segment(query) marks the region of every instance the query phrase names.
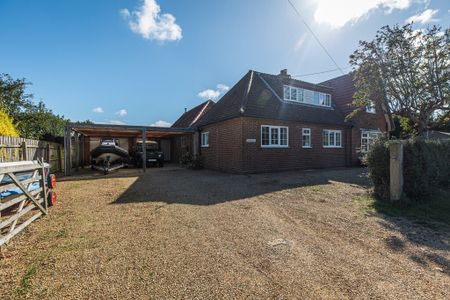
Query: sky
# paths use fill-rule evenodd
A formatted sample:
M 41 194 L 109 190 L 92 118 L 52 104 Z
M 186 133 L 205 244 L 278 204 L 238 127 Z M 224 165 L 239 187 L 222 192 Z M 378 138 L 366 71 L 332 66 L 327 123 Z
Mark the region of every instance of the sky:
M 448 28 L 450 24 L 450 0 L 290 0 L 299 12 L 299 17 L 287 0 L 194 0 L 186 1 L 164 0 L 96 0 L 52 1 L 0 0 L 0 73 L 6 73 L 16 78 L 23 78 L 32 83 L 28 88 L 36 101 L 42 100 L 55 113 L 75 121 L 88 119 L 98 123 L 169 126 L 183 113 L 185 108 L 191 108 L 210 98 L 216 101 L 249 70 L 278 74 L 281 69 L 288 69 L 288 73 L 302 80 L 316 83 L 341 75 L 336 66 L 314 38 L 303 22 L 309 26 L 343 72 L 349 72 L 349 56 L 358 46 L 359 40 L 372 40 L 377 30 L 385 25 L 403 24 L 412 20 L 416 29 L 437 25 Z M 334 70 L 313 76 L 308 74 Z

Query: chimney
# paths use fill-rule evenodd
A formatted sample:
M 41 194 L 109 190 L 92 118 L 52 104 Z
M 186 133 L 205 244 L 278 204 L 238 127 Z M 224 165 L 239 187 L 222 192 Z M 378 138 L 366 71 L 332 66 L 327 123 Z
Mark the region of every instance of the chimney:
M 282 69 L 279 74 L 279 76 L 288 78 L 292 78 L 291 77 L 288 73 L 287 69 Z
M 184 112 L 186 113 L 187 112 L 187 108 L 184 108 Z

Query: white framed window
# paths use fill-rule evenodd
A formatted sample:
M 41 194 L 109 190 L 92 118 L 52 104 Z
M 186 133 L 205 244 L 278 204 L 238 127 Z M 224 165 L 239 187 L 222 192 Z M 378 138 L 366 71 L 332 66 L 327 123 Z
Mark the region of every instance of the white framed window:
M 309 128 L 302 128 L 302 147 L 305 148 L 310 148 L 312 147 L 311 142 L 311 129 Z
M 268 147 L 266 148 L 274 147 L 272 148 L 279 147 L 288 147 L 289 141 L 288 127 L 280 126 L 261 125 L 261 147 Z
M 331 107 L 331 95 L 329 94 L 311 90 L 284 85 L 283 92 L 284 90 L 283 100 L 293 102 L 303 103 L 320 106 Z
M 375 140 L 379 138 L 382 134 L 380 131 L 370 130 L 362 130 L 361 133 L 361 152 L 363 153 L 367 153 L 370 151 L 371 147 L 375 141 Z
M 326 148 L 341 148 L 342 146 L 342 131 L 340 130 L 323 130 L 323 147 Z
M 366 112 L 369 113 L 375 114 L 376 113 L 376 109 L 375 106 L 373 102 L 369 102 L 371 103 L 365 107 Z
M 202 132 L 201 135 L 201 147 L 209 147 L 209 132 Z

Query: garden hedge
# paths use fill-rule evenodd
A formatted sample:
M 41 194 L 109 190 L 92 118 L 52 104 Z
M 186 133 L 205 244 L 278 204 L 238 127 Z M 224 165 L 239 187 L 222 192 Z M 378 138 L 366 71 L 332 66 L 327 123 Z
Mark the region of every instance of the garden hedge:
M 404 190 L 405 200 L 413 201 L 426 200 L 430 197 L 437 188 L 450 187 L 450 140 L 431 140 L 413 139 L 404 142 L 404 167 L 403 171 L 404 179 Z M 377 196 L 382 199 L 389 199 L 389 142 L 385 140 L 378 140 L 373 146 L 366 158 L 370 176 L 374 184 L 374 191 Z

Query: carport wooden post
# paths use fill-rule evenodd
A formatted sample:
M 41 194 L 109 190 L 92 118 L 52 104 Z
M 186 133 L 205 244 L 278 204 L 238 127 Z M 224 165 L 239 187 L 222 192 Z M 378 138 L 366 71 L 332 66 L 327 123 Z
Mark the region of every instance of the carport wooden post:
M 71 135 L 71 131 L 70 127 L 66 126 L 65 128 L 64 145 L 65 150 L 64 153 L 64 167 L 65 175 L 67 176 L 71 174 L 71 138 L 70 133 Z
M 146 129 L 144 128 L 143 127 L 142 132 L 142 165 L 143 171 L 146 172 L 146 160 L 147 162 L 146 155 Z

